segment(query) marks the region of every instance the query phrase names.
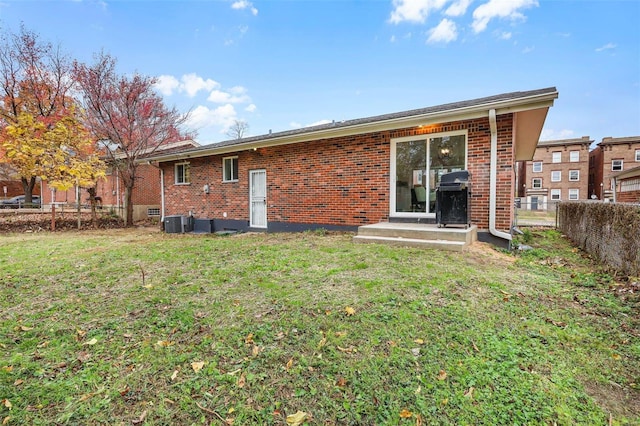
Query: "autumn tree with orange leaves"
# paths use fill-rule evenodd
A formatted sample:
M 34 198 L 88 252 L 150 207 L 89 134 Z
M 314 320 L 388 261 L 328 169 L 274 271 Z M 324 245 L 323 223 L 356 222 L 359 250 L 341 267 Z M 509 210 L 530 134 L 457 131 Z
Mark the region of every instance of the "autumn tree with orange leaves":
M 132 193 L 138 178 L 138 168 L 143 157 L 151 155 L 160 147 L 168 143 L 191 138 L 179 130 L 188 118 L 188 114 L 181 114 L 174 108 L 167 108 L 159 94 L 154 91 L 155 78 L 135 74 L 131 77 L 119 75 L 116 71 L 116 60 L 108 54 L 102 53 L 97 56 L 94 64 L 90 65 L 76 63 L 74 67 L 74 78 L 82 95 L 82 104 L 87 116 L 87 124 L 96 140 L 102 141 L 110 163 L 118 173 L 125 189 L 125 223 L 130 227 L 133 223 L 133 212 Z
M 19 34 L 2 34 L 0 46 L 0 153 L 0 161 L 9 164 L 20 176 L 25 194 L 25 202 L 30 204 L 37 177 L 47 181 L 54 188 L 65 190 L 75 185 L 87 187 L 95 186 L 97 180 L 104 175 L 105 166 L 99 159 L 95 150 L 95 145 L 85 127 L 77 104 L 71 95 L 73 85 L 70 60 L 50 44 L 42 42 L 36 34 L 28 31 L 23 27 Z

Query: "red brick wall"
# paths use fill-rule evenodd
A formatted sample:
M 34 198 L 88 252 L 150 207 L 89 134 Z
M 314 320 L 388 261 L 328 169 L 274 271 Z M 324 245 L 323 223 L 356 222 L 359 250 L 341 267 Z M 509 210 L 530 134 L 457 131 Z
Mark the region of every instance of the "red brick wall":
M 640 203 L 640 190 L 636 191 L 634 191 L 620 192 L 616 194 L 616 201 L 618 202 L 633 203 Z
M 390 139 L 408 136 L 462 130 L 468 130 L 468 163 L 472 178 L 472 203 L 471 220 L 481 229 L 488 229 L 489 200 L 490 132 L 488 118 L 382 132 L 265 148 L 237 153 L 190 159 L 191 185 L 175 185 L 174 162 L 161 164 L 165 174 L 165 215 L 171 215 L 192 213 L 197 217 L 221 219 L 226 212 L 226 219 L 249 220 L 249 170 L 265 169 L 267 173 L 267 219 L 271 222 L 282 222 L 353 226 L 389 220 L 389 205 Z M 514 172 L 513 115 L 498 116 L 498 166 L 497 229 L 508 230 L 512 224 Z M 222 183 L 222 157 L 238 155 L 239 173 L 238 182 Z M 206 183 L 210 186 L 210 193 L 205 195 L 203 188 Z

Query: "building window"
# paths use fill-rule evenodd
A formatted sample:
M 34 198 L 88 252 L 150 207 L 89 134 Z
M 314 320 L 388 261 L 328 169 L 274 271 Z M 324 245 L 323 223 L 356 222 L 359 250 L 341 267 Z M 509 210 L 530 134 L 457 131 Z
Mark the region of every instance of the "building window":
M 569 200 L 578 200 L 579 198 L 579 190 L 577 189 L 569 189 L 568 196 Z
M 551 174 L 551 182 L 560 182 L 561 180 L 561 171 L 552 171 Z
M 175 165 L 175 184 L 190 184 L 190 163 L 179 163 Z
M 232 182 L 238 180 L 238 157 L 227 157 L 223 159 L 223 182 Z
M 569 181 L 579 181 L 579 170 L 570 170 L 569 173 Z
M 535 189 L 541 189 L 542 187 L 542 178 L 533 178 L 532 181 L 532 188 Z
M 555 163 L 560 163 L 561 161 L 561 152 L 559 151 L 552 153 L 552 162 Z
M 570 162 L 579 162 L 579 151 L 570 151 Z
M 635 153 L 635 160 L 636 162 L 640 162 L 640 150 L 636 150 Z
M 160 208 L 148 208 L 147 211 L 147 216 L 151 217 L 155 217 L 160 216 Z
M 622 159 L 618 159 L 616 160 L 612 160 L 611 170 L 614 171 L 622 171 L 623 169 L 623 161 Z
M 533 172 L 538 173 L 538 172 L 542 172 L 542 162 L 540 161 L 535 161 L 537 162 L 533 162 Z
M 557 201 L 561 200 L 561 190 L 559 189 L 552 189 L 550 193 L 551 195 L 551 200 Z

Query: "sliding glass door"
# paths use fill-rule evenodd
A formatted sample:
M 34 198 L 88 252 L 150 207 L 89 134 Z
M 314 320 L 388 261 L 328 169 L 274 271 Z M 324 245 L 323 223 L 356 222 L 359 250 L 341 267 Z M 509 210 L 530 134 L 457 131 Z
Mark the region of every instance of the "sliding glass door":
M 419 137 L 399 138 L 391 141 L 392 145 L 391 150 L 392 155 L 391 164 L 392 177 L 391 188 L 391 216 L 397 216 L 416 217 L 434 215 L 435 211 L 435 191 L 440 181 L 441 176 L 446 173 L 465 169 L 467 165 L 466 161 L 467 157 L 466 132 L 453 134 L 438 134 Z

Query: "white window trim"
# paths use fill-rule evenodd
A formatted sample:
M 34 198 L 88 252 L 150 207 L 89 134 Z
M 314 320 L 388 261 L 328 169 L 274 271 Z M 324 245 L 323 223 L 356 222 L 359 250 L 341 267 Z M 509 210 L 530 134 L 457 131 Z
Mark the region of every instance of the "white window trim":
M 569 189 L 568 192 L 568 199 L 571 200 L 578 200 L 579 198 L 579 189 Z M 572 193 L 575 194 L 575 197 L 572 197 Z
M 570 160 L 568 161 L 573 162 L 577 162 L 581 161 L 579 159 L 580 155 L 580 151 L 577 151 L 573 150 L 575 151 L 570 151 L 569 158 Z M 575 154 L 577 158 L 573 159 L 572 156 L 574 154 Z
M 542 178 L 532 178 L 532 189 L 542 189 L 542 182 L 543 182 Z M 536 185 L 536 181 L 539 181 L 539 185 L 537 187 Z
M 551 189 L 550 194 L 550 199 L 553 201 L 560 201 L 561 199 L 561 190 L 559 189 Z M 553 197 L 557 195 L 558 199 Z
M 424 140 L 428 143 L 428 139 L 450 136 L 457 136 L 464 135 L 465 139 L 465 169 L 468 170 L 469 164 L 469 142 L 468 129 L 436 133 L 419 134 L 417 135 L 394 138 L 389 139 L 391 146 L 389 159 L 390 163 L 390 182 L 389 213 L 390 217 L 412 217 L 419 218 L 424 217 L 435 218 L 435 212 L 430 213 L 406 212 L 395 212 L 396 188 L 396 147 L 397 143 L 416 141 L 420 141 Z
M 575 182 L 580 180 L 580 171 L 578 170 L 569 170 L 569 181 Z M 572 179 L 572 172 L 575 172 L 577 175 L 578 176 L 574 179 Z
M 179 182 L 178 179 L 178 167 L 181 166 L 189 166 L 190 169 L 190 163 L 188 162 L 179 162 L 181 163 L 176 163 L 174 166 L 174 184 L 177 185 L 189 185 L 191 184 L 190 179 L 190 173 L 186 176 L 182 176 L 187 179 L 183 182 Z
M 552 171 L 551 174 L 551 182 L 560 182 L 562 181 L 561 172 L 562 171 Z M 558 179 L 554 179 L 554 174 L 557 173 Z
M 541 161 L 534 161 L 532 167 L 532 172 L 537 173 L 538 173 L 542 172 L 543 164 L 543 162 Z M 536 165 L 539 165 L 539 170 L 536 170 Z
M 613 159 L 611 163 L 611 171 L 623 171 L 623 165 L 624 161 L 621 159 Z M 614 169 L 614 163 L 616 162 L 620 162 L 620 170 Z
M 222 160 L 222 181 L 226 183 L 229 182 L 237 182 L 238 180 L 238 176 L 229 180 L 226 179 L 226 160 L 235 160 L 237 164 L 238 160 L 238 156 L 229 156 L 227 157 L 223 157 Z
M 562 161 L 562 152 L 560 151 L 554 151 L 556 152 L 552 152 L 552 163 L 561 163 Z M 557 162 L 556 160 L 556 153 L 558 157 L 558 158 Z

